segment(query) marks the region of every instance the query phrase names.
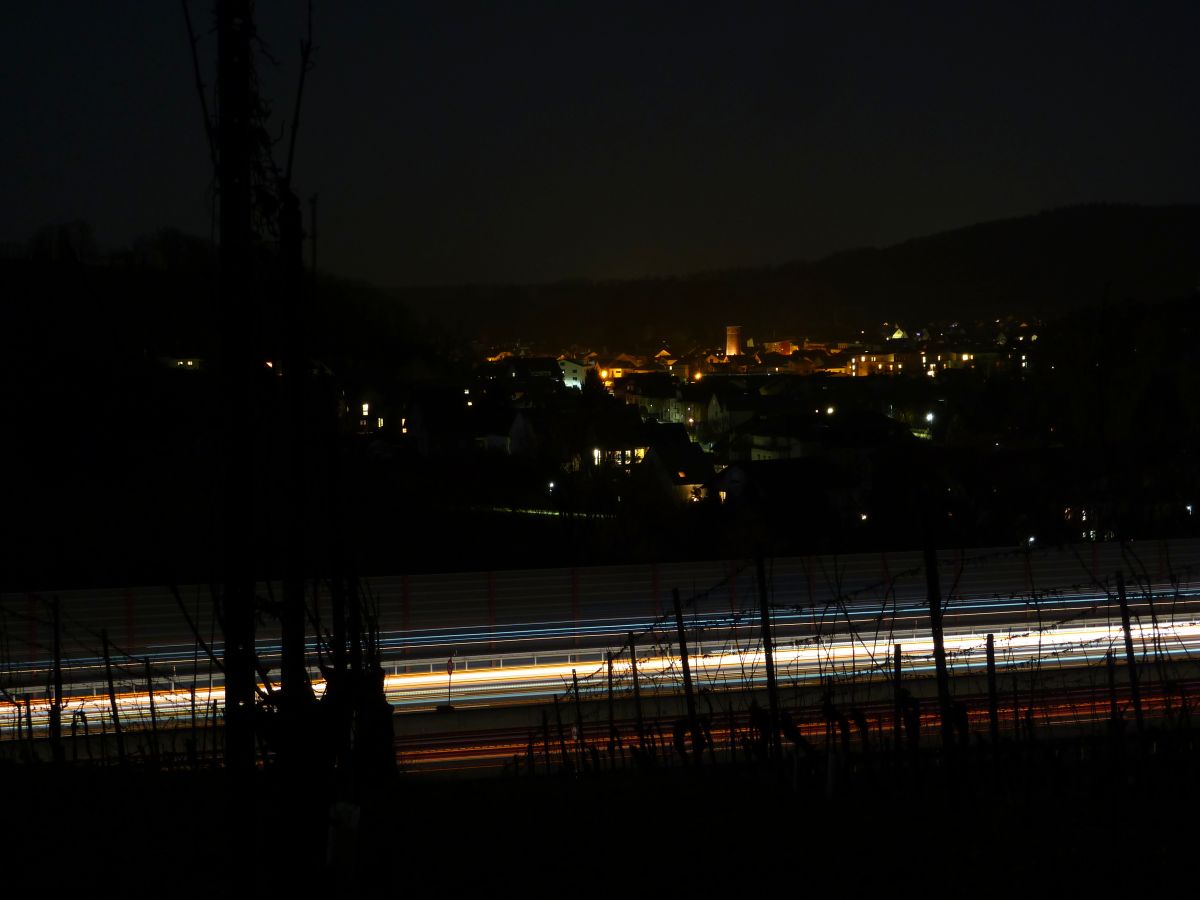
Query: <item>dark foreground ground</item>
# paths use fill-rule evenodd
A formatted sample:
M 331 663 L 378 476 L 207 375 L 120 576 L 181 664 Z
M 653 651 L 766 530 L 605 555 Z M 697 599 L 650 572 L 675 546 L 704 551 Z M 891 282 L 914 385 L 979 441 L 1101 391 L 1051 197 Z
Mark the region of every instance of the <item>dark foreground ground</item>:
M 903 760 L 863 757 L 791 759 L 780 767 L 737 765 L 452 781 L 406 779 L 366 792 L 353 828 L 353 808 L 338 806 L 331 829 L 330 804 L 313 789 L 260 772 L 252 811 L 239 814 L 244 836 L 234 854 L 227 851 L 226 780 L 220 771 L 172 773 L 4 765 L 1 881 L 8 890 L 93 892 L 108 896 L 405 896 L 621 895 L 839 891 L 870 893 L 1042 894 L 1049 889 L 1188 890 L 1200 846 L 1200 761 L 1190 729 L 1135 742 L 1061 740 L 963 752 L 955 762 L 932 752 Z

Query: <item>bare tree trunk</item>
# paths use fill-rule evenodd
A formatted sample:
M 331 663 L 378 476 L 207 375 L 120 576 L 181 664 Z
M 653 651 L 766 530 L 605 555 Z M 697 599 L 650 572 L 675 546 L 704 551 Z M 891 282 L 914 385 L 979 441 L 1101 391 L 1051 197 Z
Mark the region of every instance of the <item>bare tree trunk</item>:
M 305 350 L 304 281 L 302 254 L 302 227 L 298 201 L 288 185 L 284 187 L 281 227 L 282 309 L 284 325 L 283 376 L 285 382 L 287 431 L 286 472 L 284 491 L 287 514 L 287 540 L 283 586 L 281 669 L 283 702 L 290 726 L 287 743 L 304 740 L 296 727 L 314 698 L 306 667 L 305 590 L 306 577 L 304 562 L 307 557 L 305 542 L 306 504 L 305 476 L 306 408 L 307 354 Z M 289 746 L 287 753 L 299 750 Z
M 254 31 L 250 0 L 217 0 L 219 123 L 218 179 L 220 195 L 220 331 L 222 346 L 225 474 L 223 519 L 224 585 L 223 610 L 225 690 L 225 763 L 234 780 L 247 779 L 255 766 L 254 576 L 251 556 L 253 509 L 252 455 L 254 346 L 253 333 L 258 325 L 251 285 L 252 223 L 252 39 Z M 235 785 L 234 795 L 246 785 Z

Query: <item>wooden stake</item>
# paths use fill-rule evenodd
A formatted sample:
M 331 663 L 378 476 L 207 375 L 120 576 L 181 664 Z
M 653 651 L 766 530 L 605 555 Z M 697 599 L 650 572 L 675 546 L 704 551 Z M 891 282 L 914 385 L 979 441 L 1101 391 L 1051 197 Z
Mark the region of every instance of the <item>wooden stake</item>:
M 1118 571 L 1116 575 L 1120 608 L 1123 628 L 1131 696 L 1135 717 L 1135 725 L 1139 736 L 1144 732 L 1144 721 L 1140 695 L 1137 662 L 1132 640 L 1130 619 L 1123 573 Z
M 902 673 L 902 644 L 896 643 L 893 652 L 894 724 L 893 731 L 894 749 L 897 753 L 901 752 L 902 746 L 903 716 Z
M 586 743 L 584 738 L 582 710 L 579 686 L 576 670 L 572 669 L 572 674 L 575 714 L 576 712 L 576 740 L 577 768 L 582 770 L 586 752 Z
M 997 684 L 994 645 L 994 635 L 990 632 L 987 636 L 986 650 L 987 660 L 987 680 L 990 735 L 993 746 L 999 746 L 999 718 Z
M 562 721 L 559 700 L 556 694 L 554 701 L 554 710 L 562 764 L 565 769 L 569 765 L 569 761 L 565 741 L 565 736 Z
M 125 753 L 124 742 L 114 684 L 107 631 L 105 629 L 102 633 L 103 652 L 105 665 L 107 684 L 112 719 L 117 742 L 118 760 L 122 766 L 125 762 Z
M 646 749 L 645 742 L 645 733 L 638 677 L 636 642 L 634 632 L 628 632 L 630 651 L 632 681 L 635 710 L 635 720 L 640 752 L 644 754 Z
M 65 754 L 62 742 L 62 728 L 61 721 L 63 705 L 63 685 L 61 647 L 61 623 L 59 598 L 55 595 L 51 603 L 53 630 L 53 697 L 49 713 L 50 737 L 53 762 L 60 764 L 65 761 Z
M 698 755 L 702 748 L 702 739 L 698 728 L 688 652 L 686 633 L 684 626 L 679 592 L 677 588 L 672 588 L 672 596 L 681 660 L 688 720 L 688 728 L 691 734 L 693 754 Z
M 943 745 L 946 750 L 952 749 L 954 744 L 953 716 L 951 706 L 948 669 L 946 660 L 942 616 L 942 604 L 937 557 L 931 538 L 927 536 L 924 551 L 924 559 L 926 574 L 930 623 L 934 647 L 937 686 Z
M 1115 657 L 1111 650 L 1106 655 L 1106 664 L 1107 684 L 1109 697 L 1110 713 L 1110 722 L 1115 726 L 1120 716 L 1116 690 Z
M 1014 740 L 1020 741 L 1020 718 L 1019 703 L 1018 680 L 1016 675 L 1014 675 L 1012 681 L 1013 711 L 1013 728 Z
M 145 657 L 144 664 L 151 720 L 151 749 L 152 759 L 156 767 L 160 764 L 160 749 L 158 739 L 157 720 L 154 696 L 154 689 L 150 657 Z
M 769 719 L 771 734 L 769 745 L 769 752 L 774 760 L 778 760 L 781 756 L 779 728 L 779 704 L 773 656 L 773 647 L 764 558 L 760 553 L 756 560 L 756 569 L 760 606 L 760 620 L 767 678 Z
M 611 760 L 615 753 L 616 735 L 614 712 L 613 673 L 613 656 L 612 651 L 607 651 L 607 684 L 608 718 L 609 730 L 608 753 Z

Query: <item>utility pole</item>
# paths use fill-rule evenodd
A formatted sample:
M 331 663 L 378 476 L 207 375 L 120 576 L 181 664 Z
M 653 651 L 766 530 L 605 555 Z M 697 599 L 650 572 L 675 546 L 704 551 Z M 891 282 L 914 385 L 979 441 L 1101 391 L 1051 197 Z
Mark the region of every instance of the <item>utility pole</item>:
M 683 621 L 680 597 L 678 589 L 673 587 L 672 594 L 674 611 L 681 658 L 688 722 L 688 728 L 691 734 L 693 754 L 699 754 L 701 747 L 701 738 L 697 722 L 686 635 Z
M 773 655 L 773 646 L 764 558 L 760 553 L 756 560 L 756 569 L 760 606 L 761 628 L 767 678 L 770 727 L 771 731 L 770 750 L 773 759 L 778 760 L 781 756 L 779 728 L 779 705 Z
M 1120 608 L 1124 637 L 1132 704 L 1134 709 L 1136 730 L 1140 736 L 1144 730 L 1144 721 L 1141 701 L 1136 657 L 1132 640 L 1130 617 L 1126 593 L 1126 589 L 1123 572 L 1117 571 L 1116 576 Z

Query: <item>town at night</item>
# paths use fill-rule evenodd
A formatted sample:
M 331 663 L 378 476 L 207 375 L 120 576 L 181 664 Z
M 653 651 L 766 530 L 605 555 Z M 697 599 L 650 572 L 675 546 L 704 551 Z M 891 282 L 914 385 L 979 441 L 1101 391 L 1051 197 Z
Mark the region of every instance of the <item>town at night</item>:
M 2 37 L 8 139 L 0 144 L 0 384 L 7 435 L 0 556 L 0 741 L 6 881 L 16 889 L 213 897 L 258 893 L 358 897 L 474 891 L 725 891 L 736 879 L 774 890 L 1179 890 L 1194 846 L 1200 637 L 1200 199 L 1196 9 L 1184 4 L 519 4 L 397 5 L 184 0 L 174 5 L 51 3 L 15 11 Z

